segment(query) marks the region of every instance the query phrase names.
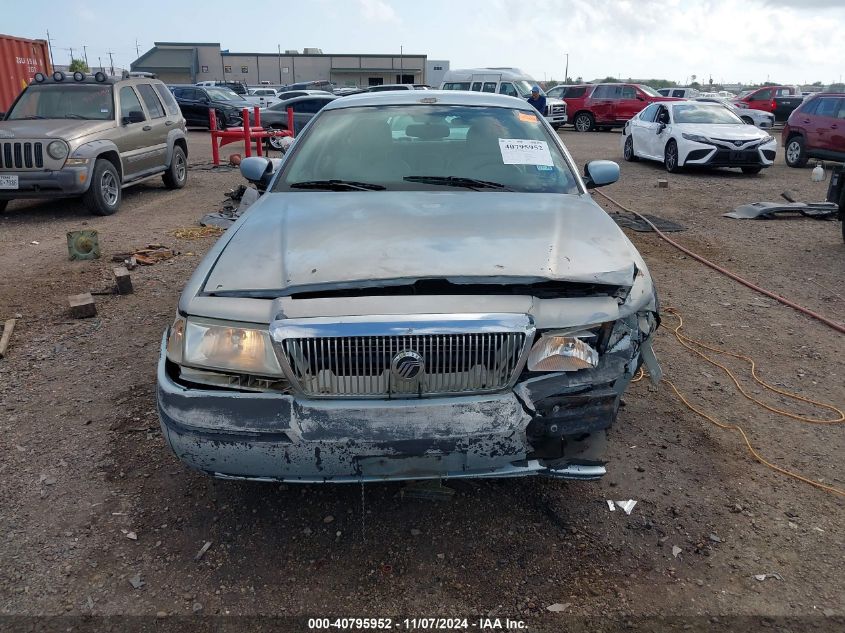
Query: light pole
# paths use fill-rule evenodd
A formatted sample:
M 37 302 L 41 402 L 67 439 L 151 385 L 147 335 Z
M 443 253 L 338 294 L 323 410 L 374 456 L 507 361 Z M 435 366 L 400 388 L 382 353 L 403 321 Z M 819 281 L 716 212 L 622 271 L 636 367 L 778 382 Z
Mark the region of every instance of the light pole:
M 566 59 L 565 74 L 564 79 L 564 83 L 568 83 L 568 76 L 569 78 L 568 72 L 569 58 L 569 54 L 565 52 Z

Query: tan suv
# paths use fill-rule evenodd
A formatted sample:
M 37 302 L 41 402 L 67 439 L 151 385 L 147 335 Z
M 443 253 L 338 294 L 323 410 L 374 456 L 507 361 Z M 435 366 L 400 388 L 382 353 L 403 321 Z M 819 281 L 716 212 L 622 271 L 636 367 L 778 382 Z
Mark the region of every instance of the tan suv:
M 49 77 L 39 73 L 15 101 L 0 123 L 0 213 L 4 210 L 10 200 L 21 198 L 50 198 L 82 196 L 87 208 L 96 215 L 110 215 L 120 207 L 122 188 L 154 176 L 162 175 L 165 186 L 171 189 L 183 188 L 187 179 L 187 157 L 186 126 L 178 105 L 165 84 L 151 77 L 112 78 L 101 72 L 91 75 L 77 72 L 70 76 L 58 70 Z

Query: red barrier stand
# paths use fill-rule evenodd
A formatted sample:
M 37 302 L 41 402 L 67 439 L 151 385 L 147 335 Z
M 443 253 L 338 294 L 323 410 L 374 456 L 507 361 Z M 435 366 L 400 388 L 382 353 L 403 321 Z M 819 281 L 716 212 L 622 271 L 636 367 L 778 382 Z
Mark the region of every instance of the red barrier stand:
M 257 156 L 262 156 L 262 146 L 264 138 L 292 136 L 293 110 L 288 108 L 289 130 L 265 129 L 261 126 L 259 106 L 255 106 L 253 111 L 254 121 L 250 125 L 248 108 L 242 108 L 242 119 L 244 123 L 241 127 L 233 127 L 222 130 L 217 129 L 215 112 L 213 108 L 209 108 L 209 117 L 212 146 L 213 165 L 220 165 L 219 148 L 224 145 L 242 141 L 244 145 L 244 154 L 246 158 L 252 156 L 251 143 L 255 140 L 255 151 Z

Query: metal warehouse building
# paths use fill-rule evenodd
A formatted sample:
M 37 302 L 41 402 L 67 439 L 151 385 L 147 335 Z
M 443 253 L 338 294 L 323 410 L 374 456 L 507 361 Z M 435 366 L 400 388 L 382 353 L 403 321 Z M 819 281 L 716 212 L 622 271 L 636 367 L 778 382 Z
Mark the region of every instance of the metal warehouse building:
M 200 43 L 156 42 L 153 47 L 130 65 L 133 71 L 153 72 L 166 83 L 194 83 L 207 80 L 240 81 L 249 85 L 256 85 L 263 81 L 273 84 L 289 84 L 302 81 L 327 80 L 342 86 L 365 86 L 398 83 L 426 83 L 426 55 L 358 54 L 323 54 L 320 49 L 307 48 L 301 53 L 295 50 L 272 53 L 238 53 L 220 49 L 220 43 Z

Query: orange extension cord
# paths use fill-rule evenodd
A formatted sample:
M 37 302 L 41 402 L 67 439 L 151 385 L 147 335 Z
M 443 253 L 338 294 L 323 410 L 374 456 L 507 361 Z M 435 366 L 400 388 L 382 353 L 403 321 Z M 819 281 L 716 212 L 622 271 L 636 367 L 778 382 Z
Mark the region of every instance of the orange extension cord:
M 739 391 L 744 397 L 771 412 L 805 423 L 823 425 L 840 424 L 845 421 L 845 412 L 835 406 L 810 399 L 778 388 L 764 381 L 757 375 L 755 362 L 752 358 L 715 347 L 681 333 L 683 326 L 683 320 L 678 310 L 670 307 L 663 310 L 663 314 L 675 316 L 678 320 L 678 324 L 673 330 L 675 337 L 681 345 L 707 362 L 723 370 L 731 379 Z M 742 386 L 733 372 L 725 365 L 713 359 L 698 348 L 739 359 L 749 363 L 753 380 L 765 389 L 796 401 L 826 409 L 836 414 L 835 418 L 823 419 L 796 414 L 771 406 L 748 393 Z M 647 222 L 661 238 L 698 261 L 752 289 L 759 292 L 820 321 L 840 332 L 845 333 L 845 327 L 815 313 L 786 299 L 759 287 L 733 273 L 694 253 L 669 238 L 645 217 L 619 203 L 602 192 L 595 191 L 613 204 Z M 832 494 L 845 497 L 845 489 L 827 485 L 776 465 L 762 457 L 752 445 L 744 429 L 736 424 L 726 424 L 691 404 L 671 380 L 664 378 L 663 382 L 667 383 L 685 406 L 695 413 L 720 428 L 739 432 L 752 456 L 760 463 L 775 471 Z M 633 382 L 641 381 L 644 375 L 642 367 Z

